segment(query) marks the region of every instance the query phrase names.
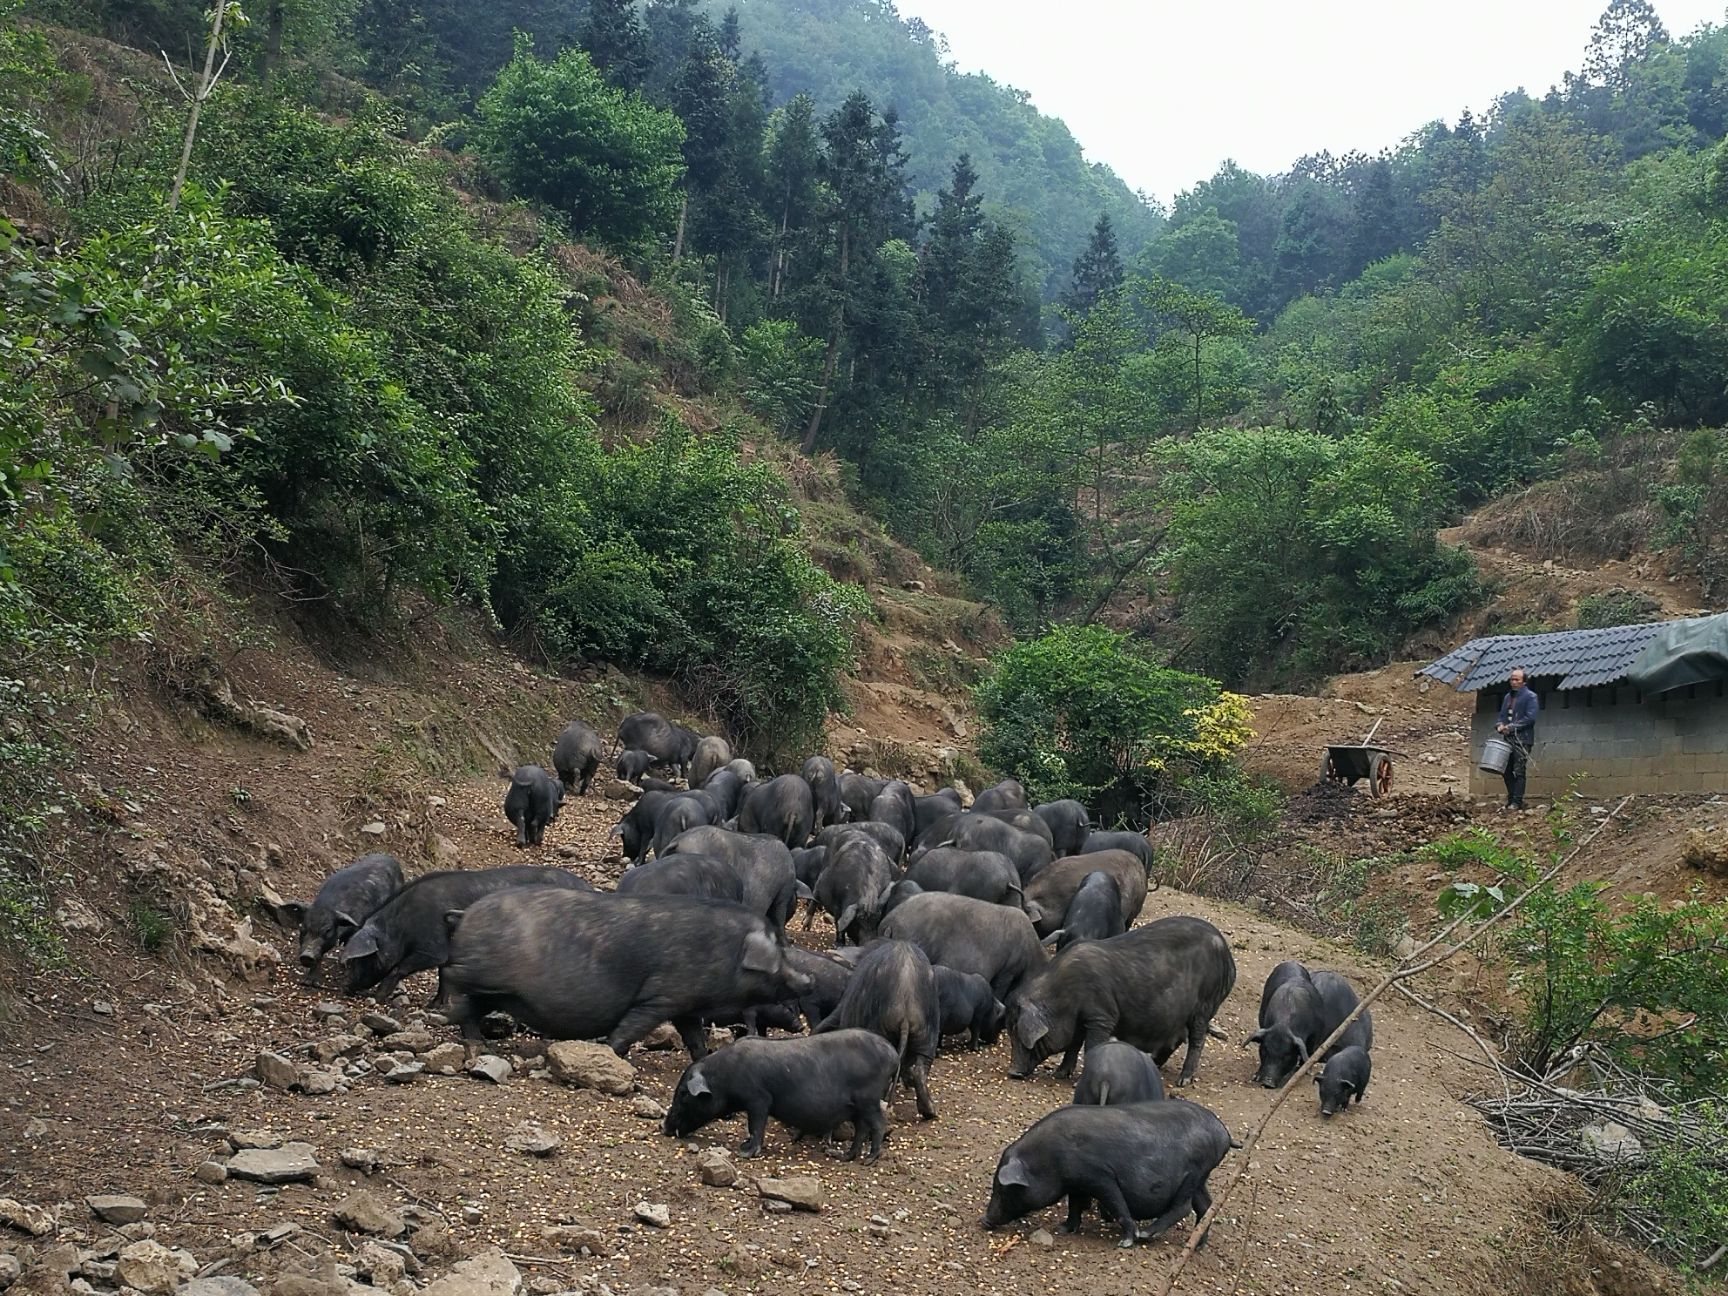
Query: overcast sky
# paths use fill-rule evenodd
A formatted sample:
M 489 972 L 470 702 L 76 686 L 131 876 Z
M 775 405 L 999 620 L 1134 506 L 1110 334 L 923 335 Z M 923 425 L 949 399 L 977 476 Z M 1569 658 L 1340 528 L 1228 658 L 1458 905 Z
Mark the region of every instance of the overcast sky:
M 1576 69 L 1606 0 L 1221 0 L 1183 4 L 1162 0 L 897 0 L 903 17 L 920 17 L 948 38 L 954 63 L 1030 93 L 1040 111 L 1064 119 L 1090 158 L 1107 163 L 1130 184 L 1166 202 L 1231 158 L 1258 172 L 1278 172 L 1307 152 L 1378 151 L 1434 118 L 1454 119 L 1465 106 L 1480 113 L 1502 92 L 1520 87 L 1539 97 L 1569 69 Z M 1656 10 L 1675 37 L 1724 18 L 1725 0 L 1654 0 Z

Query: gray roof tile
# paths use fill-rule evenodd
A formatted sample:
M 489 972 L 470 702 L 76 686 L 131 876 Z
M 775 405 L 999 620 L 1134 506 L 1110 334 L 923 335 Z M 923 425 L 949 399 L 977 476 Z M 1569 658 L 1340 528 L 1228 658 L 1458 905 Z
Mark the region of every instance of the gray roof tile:
M 1635 660 L 1660 630 L 1663 623 L 1645 624 L 1537 634 L 1488 636 L 1469 641 L 1418 672 L 1469 692 L 1506 684 L 1513 669 L 1522 666 L 1532 679 L 1557 679 L 1560 691 L 1610 684 L 1624 678 Z

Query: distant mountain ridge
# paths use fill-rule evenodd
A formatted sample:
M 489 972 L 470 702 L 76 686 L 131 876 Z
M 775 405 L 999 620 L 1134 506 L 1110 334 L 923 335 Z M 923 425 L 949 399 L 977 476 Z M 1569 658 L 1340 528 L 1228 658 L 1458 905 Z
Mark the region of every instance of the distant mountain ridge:
M 939 38 L 919 19 L 902 19 L 891 0 L 712 0 L 715 16 L 734 6 L 739 14 L 744 50 L 758 52 L 766 65 L 775 106 L 805 90 L 824 113 L 860 89 L 880 108 L 897 110 L 921 211 L 928 211 L 959 153 L 969 153 L 980 178 L 979 189 L 993 215 L 1018 232 L 1028 277 L 1048 303 L 1066 288 L 1072 259 L 1082 250 L 1100 213 L 1111 216 L 1125 261 L 1131 261 L 1164 223 L 1162 213 L 1146 205 L 1107 165 L 1087 161 L 1079 144 L 1062 120 L 1039 113 L 1027 96 L 982 74 L 963 73 L 945 61 Z

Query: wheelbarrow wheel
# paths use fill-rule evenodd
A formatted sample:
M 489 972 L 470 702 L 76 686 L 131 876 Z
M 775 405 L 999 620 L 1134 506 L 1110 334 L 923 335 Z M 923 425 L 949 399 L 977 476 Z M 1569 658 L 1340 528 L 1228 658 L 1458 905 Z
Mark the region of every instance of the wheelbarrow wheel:
M 1329 751 L 1324 751 L 1321 758 L 1319 773 L 1319 782 L 1323 784 L 1334 781 L 1338 781 L 1337 776 L 1333 768 L 1331 755 Z
M 1389 792 L 1393 784 L 1394 766 L 1390 757 L 1382 754 L 1377 754 L 1370 758 L 1368 777 L 1370 789 L 1374 796 L 1382 796 Z

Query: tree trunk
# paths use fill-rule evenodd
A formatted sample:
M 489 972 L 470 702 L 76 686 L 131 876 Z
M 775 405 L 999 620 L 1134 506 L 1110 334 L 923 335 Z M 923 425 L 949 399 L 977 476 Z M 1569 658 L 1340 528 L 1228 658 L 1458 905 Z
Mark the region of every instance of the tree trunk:
M 281 59 L 284 33 L 286 0 L 271 0 L 266 12 L 265 46 L 260 72 L 260 83 L 267 86 L 271 76 Z
M 813 452 L 817 441 L 840 348 L 842 320 L 840 311 L 836 311 L 826 352 L 823 370 L 817 398 L 800 445 L 801 451 L 806 454 Z
M 1201 352 L 1202 334 L 1197 330 L 1195 334 L 1195 376 L 1196 408 L 1194 430 L 1196 437 L 1201 430 L 1202 414 L 1203 381 L 1202 376 L 1202 356 Z
M 177 210 L 188 172 L 202 108 L 220 74 L 215 61 L 219 49 L 226 8 L 226 0 L 217 0 L 211 32 L 206 51 L 206 60 L 199 86 L 191 97 L 191 103 L 181 156 L 168 201 L 168 209 L 171 214 Z
M 673 252 L 672 259 L 675 265 L 681 260 L 685 238 L 688 206 L 688 197 L 687 193 L 682 196 Z

